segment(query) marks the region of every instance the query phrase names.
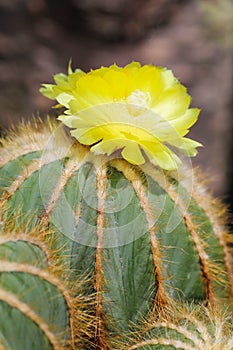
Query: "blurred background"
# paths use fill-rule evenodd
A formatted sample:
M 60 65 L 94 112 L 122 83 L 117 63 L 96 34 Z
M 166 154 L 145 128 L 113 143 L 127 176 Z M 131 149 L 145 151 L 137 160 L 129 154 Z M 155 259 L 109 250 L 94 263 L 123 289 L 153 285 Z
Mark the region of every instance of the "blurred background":
M 124 65 L 136 59 L 143 64 L 161 65 L 172 69 L 181 82 L 186 86 L 193 99 L 192 106 L 201 108 L 200 120 L 193 128 L 189 135 L 204 145 L 192 163 L 196 166 L 200 166 L 212 181 L 211 188 L 215 195 L 221 196 L 224 200 L 232 205 L 233 189 L 233 121 L 232 114 L 233 106 L 232 92 L 233 4 L 231 0 L 64 0 L 0 0 L 0 128 L 3 134 L 10 124 L 14 124 L 23 119 L 29 119 L 38 114 L 43 117 L 50 112 L 52 102 L 39 94 L 40 84 L 52 82 L 52 76 L 60 71 L 66 73 L 69 59 L 72 58 L 73 68 L 78 67 L 86 71 L 104 65 L 109 65 L 115 62 L 119 65 Z

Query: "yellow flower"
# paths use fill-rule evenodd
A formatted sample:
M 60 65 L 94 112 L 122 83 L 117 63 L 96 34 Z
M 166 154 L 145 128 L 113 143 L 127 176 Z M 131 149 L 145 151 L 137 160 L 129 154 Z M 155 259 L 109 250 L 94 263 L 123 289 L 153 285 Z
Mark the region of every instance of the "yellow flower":
M 109 67 L 103 67 L 86 73 L 78 69 L 73 72 L 69 64 L 68 75 L 58 74 L 53 77 L 57 85 L 44 84 L 40 91 L 49 98 L 53 99 L 66 108 L 64 115 L 60 115 L 58 119 L 68 126 L 74 129 L 70 132 L 81 144 L 90 145 L 90 149 L 97 154 L 111 154 L 119 149 L 122 157 L 132 164 L 143 164 L 146 159 L 166 170 L 176 169 L 181 160 L 168 146 L 174 147 L 189 156 L 196 156 L 196 148 L 202 144 L 184 137 L 189 132 L 189 128 L 198 120 L 199 108 L 189 108 L 191 100 L 185 89 L 174 76 L 171 70 L 150 65 L 141 66 L 139 62 L 133 62 L 122 68 L 115 64 Z

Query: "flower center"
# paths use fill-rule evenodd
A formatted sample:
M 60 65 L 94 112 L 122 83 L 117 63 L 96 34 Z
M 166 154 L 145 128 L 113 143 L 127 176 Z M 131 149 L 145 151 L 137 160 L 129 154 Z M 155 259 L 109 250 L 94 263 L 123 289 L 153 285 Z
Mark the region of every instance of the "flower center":
M 150 92 L 144 92 L 138 89 L 134 91 L 126 98 L 127 103 L 132 104 L 139 105 L 143 107 L 149 107 L 149 106 L 151 102 L 151 96 Z
M 134 91 L 126 98 L 126 101 L 128 105 L 128 109 L 131 115 L 138 116 L 144 109 L 149 107 L 151 102 L 151 96 L 150 92 L 144 92 L 138 89 Z

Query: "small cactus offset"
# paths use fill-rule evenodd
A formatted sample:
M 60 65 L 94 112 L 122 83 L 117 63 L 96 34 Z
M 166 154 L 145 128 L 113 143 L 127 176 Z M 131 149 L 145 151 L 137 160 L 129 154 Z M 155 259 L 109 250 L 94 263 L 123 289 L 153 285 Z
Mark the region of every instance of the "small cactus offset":
M 85 301 L 84 305 L 80 305 L 82 330 L 70 344 L 70 349 L 164 349 L 169 348 L 202 349 L 193 339 L 203 340 L 190 324 L 183 325 L 186 313 L 178 326 L 181 306 L 177 306 L 177 314 L 173 327 L 169 305 L 178 305 L 184 302 L 193 308 L 202 303 L 213 309 L 231 306 L 232 290 L 232 280 L 231 276 L 232 260 L 228 246 L 232 239 L 225 229 L 224 208 L 215 200 L 210 197 L 197 174 L 192 169 L 189 157 L 195 155 L 199 143 L 185 137 L 192 125 L 196 122 L 199 110 L 195 108 L 189 108 L 190 98 L 186 91 L 169 70 L 151 66 L 142 66 L 135 62 L 123 68 L 114 65 L 109 68 L 103 67 L 86 74 L 80 70 L 73 71 L 69 65 L 68 76 L 61 74 L 55 76 L 56 85 L 44 85 L 41 92 L 67 109 L 58 119 L 71 128 L 72 138 L 63 125 L 52 120 L 42 121 L 22 125 L 2 141 L 2 162 L 0 172 L 1 209 L 3 228 L 11 222 L 14 230 L 34 230 L 39 225 L 46 232 L 44 236 L 62 268 L 72 287 L 72 294 L 80 295 Z M 175 153 L 174 148 L 186 156 L 189 165 L 183 165 L 180 154 Z M 163 331 L 167 324 L 176 333 L 173 341 L 169 331 Z M 145 330 L 145 319 L 149 319 L 152 331 Z M 80 279 L 85 279 L 85 286 L 80 287 Z M 193 338 L 186 340 L 193 330 Z M 134 336 L 136 331 L 138 335 L 138 344 Z M 22 285 L 29 283 L 26 278 Z M 123 342 L 129 337 L 129 342 Z

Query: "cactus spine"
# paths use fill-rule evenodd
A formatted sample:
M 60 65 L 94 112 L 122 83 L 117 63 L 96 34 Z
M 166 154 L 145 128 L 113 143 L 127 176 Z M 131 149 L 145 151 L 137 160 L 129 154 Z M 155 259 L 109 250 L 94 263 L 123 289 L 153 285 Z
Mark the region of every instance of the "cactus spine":
M 211 201 L 207 194 L 197 179 L 191 196 L 185 186 L 185 182 L 148 164 L 139 168 L 119 159 L 112 160 L 99 156 L 90 155 L 88 148 L 72 141 L 56 123 L 37 121 L 34 126 L 24 125 L 8 140 L 3 140 L 3 158 L 0 172 L 1 206 L 3 227 L 13 220 L 15 229 L 33 230 L 39 223 L 47 233 L 45 236 L 72 283 L 86 275 L 89 279 L 82 293 L 89 300 L 86 330 L 76 343 L 77 349 L 113 349 L 119 336 L 131 332 L 132 324 L 140 324 L 153 310 L 157 317 L 173 302 L 185 301 L 189 303 L 197 303 L 208 302 L 213 308 L 217 305 L 230 303 L 232 288 L 232 282 L 230 277 L 231 261 L 228 246 L 230 235 L 226 233 L 222 219 L 214 221 L 214 217 L 221 208 Z M 67 317 L 63 300 L 63 315 L 61 327 L 66 329 Z M 148 349 L 144 339 L 141 346 L 132 345 L 131 349 Z M 181 347 L 179 339 L 170 346 Z M 158 336 L 150 345 L 157 345 Z M 37 265 L 31 269 L 39 269 Z

